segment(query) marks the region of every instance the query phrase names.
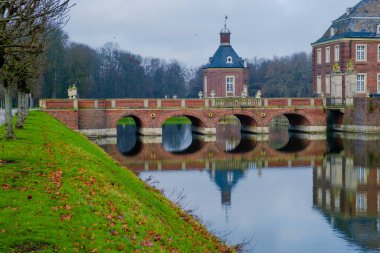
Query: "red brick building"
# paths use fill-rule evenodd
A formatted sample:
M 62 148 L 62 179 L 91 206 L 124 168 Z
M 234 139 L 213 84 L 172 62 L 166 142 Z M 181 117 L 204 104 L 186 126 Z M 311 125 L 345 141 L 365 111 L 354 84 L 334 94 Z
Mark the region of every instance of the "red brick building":
M 363 0 L 352 8 L 348 8 L 346 13 L 332 23 L 331 27 L 326 32 L 319 40 L 312 44 L 313 50 L 313 90 L 315 94 L 328 97 L 357 97 L 380 93 L 380 0 Z
M 212 56 L 204 69 L 203 91 L 204 97 L 242 97 L 248 96 L 248 72 L 247 63 L 241 58 L 238 55 L 232 47 L 230 43 L 230 37 L 231 33 L 226 24 L 220 33 L 220 45 L 213 57 Z

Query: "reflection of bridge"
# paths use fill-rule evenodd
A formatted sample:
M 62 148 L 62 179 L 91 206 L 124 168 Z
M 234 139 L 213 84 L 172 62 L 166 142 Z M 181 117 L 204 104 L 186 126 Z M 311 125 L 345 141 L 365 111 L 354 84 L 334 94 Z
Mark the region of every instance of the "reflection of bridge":
M 162 135 L 162 124 L 168 119 L 174 116 L 187 116 L 192 122 L 193 130 L 205 134 L 215 134 L 218 121 L 222 117 L 234 115 L 241 121 L 242 130 L 257 133 L 269 133 L 268 126 L 276 116 L 284 115 L 288 120 L 292 130 L 306 132 L 326 132 L 327 117 L 322 98 L 286 98 L 272 99 L 238 98 L 208 99 L 125 99 L 85 100 L 41 100 L 40 105 L 43 109 L 73 129 L 82 131 L 90 135 L 116 135 L 116 124 L 122 118 L 128 116 L 134 118 L 142 135 Z
M 176 170 L 180 169 L 189 170 L 194 169 L 198 170 L 209 169 L 248 169 L 250 166 L 266 168 L 275 167 L 311 167 L 315 165 L 321 165 L 323 161 L 323 157 L 326 151 L 326 144 L 325 140 L 321 141 L 313 140 L 302 140 L 298 139 L 298 150 L 293 150 L 291 138 L 286 146 L 278 150 L 271 148 L 268 141 L 243 138 L 245 148 L 239 150 L 239 144 L 236 149 L 229 152 L 225 151 L 222 146 L 215 142 L 205 142 L 194 139 L 191 152 L 178 154 L 168 152 L 163 148 L 162 144 L 151 144 L 138 143 L 133 153 L 133 159 L 126 154 L 121 154 L 116 145 L 102 145 L 103 148 L 124 166 L 136 171 L 151 170 Z M 286 152 L 288 147 L 291 152 Z

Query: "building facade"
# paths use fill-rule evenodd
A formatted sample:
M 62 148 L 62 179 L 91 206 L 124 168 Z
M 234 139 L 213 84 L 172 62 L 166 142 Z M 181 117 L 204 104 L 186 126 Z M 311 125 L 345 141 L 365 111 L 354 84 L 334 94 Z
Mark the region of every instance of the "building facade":
M 333 97 L 361 97 L 380 93 L 380 0 L 363 0 L 352 8 L 348 8 L 346 13 L 333 22 L 331 26 L 319 40 L 312 44 L 313 50 L 313 91 L 320 96 Z
M 248 96 L 248 70 L 247 63 L 241 58 L 238 55 L 232 47 L 230 41 L 231 32 L 226 25 L 220 32 L 220 46 L 214 55 L 210 58 L 208 63 L 204 69 L 203 92 L 204 97 L 244 97 Z

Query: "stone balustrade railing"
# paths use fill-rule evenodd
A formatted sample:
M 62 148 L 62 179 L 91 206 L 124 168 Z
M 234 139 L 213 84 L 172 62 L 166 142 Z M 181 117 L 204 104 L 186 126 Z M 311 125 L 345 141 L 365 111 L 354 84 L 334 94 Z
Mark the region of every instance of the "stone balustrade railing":
M 124 109 L 128 108 L 135 109 L 154 109 L 177 108 L 240 108 L 281 107 L 321 107 L 327 104 L 326 99 L 320 98 L 207 98 L 203 99 L 73 99 L 40 99 L 40 108 L 45 109 Z

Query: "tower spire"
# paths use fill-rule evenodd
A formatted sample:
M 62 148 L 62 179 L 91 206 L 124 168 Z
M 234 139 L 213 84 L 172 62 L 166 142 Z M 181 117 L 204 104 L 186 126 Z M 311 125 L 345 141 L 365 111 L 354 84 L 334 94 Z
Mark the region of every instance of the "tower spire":
M 224 46 L 230 46 L 230 36 L 231 32 L 228 28 L 227 25 L 228 17 L 226 14 L 225 18 L 225 22 L 224 27 L 221 31 L 220 33 L 220 37 L 221 45 Z

